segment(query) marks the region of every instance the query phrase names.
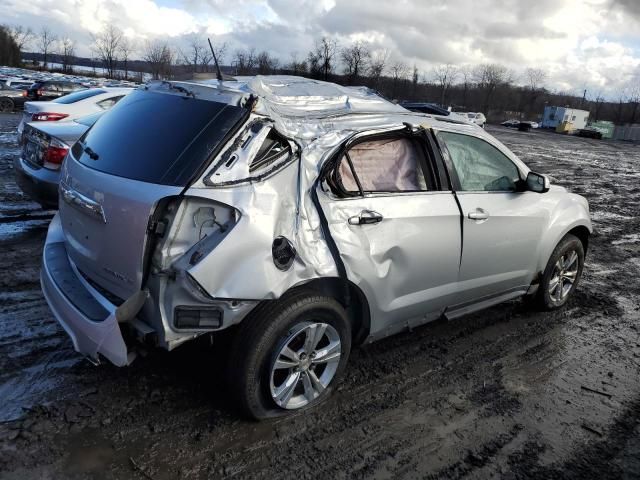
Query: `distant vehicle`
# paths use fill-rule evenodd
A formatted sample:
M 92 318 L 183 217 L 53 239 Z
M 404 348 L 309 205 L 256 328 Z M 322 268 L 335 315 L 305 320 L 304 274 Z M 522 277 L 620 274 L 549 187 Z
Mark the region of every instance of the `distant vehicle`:
M 71 338 L 75 349 L 96 362 L 102 355 L 117 366 L 129 365 L 136 355 L 137 341 L 170 350 L 203 334 L 214 338 L 227 328 L 229 353 L 224 360 L 230 381 L 226 395 L 253 418 L 275 417 L 314 406 L 327 398 L 341 377 L 353 346 L 442 318 L 452 319 L 523 295 L 535 295 L 539 306 L 549 310 L 565 306 L 581 279 L 591 226 L 587 201 L 534 172 L 485 130 L 440 116 L 414 114 L 367 91 L 297 77 L 259 76 L 215 84 L 156 82 L 136 90 L 101 118 L 70 150 L 61 169 L 59 213 L 51 220 L 43 253 L 41 285 L 50 309 Z
M 12 88 L 3 83 L 0 83 L 0 112 L 10 112 L 14 111 L 18 107 L 22 107 L 25 101 L 22 92 L 18 90 Z
M 539 124 L 534 121 L 523 121 L 515 119 L 511 119 L 501 123 L 501 125 L 506 127 L 513 128 L 521 128 L 521 123 L 523 128 L 527 130 L 533 128 L 539 128 Z
M 575 135 L 582 137 L 597 139 L 602 139 L 603 135 L 601 131 L 593 127 L 588 126 L 582 129 L 578 129 L 575 133 Z
M 484 128 L 486 122 L 486 118 L 484 114 L 483 113 L 467 112 L 466 114 L 462 114 L 467 116 L 468 120 L 469 121 L 481 127 L 482 128 Z
M 27 101 L 46 101 L 55 99 L 85 88 L 80 84 L 68 81 L 54 80 L 43 80 L 41 81 L 37 81 L 29 86 L 26 92 Z
M 128 88 L 97 88 L 95 89 L 84 89 L 56 99 L 52 101 L 30 102 L 25 102 L 23 116 L 18 128 L 18 139 L 20 143 L 24 126 L 27 122 L 71 120 L 94 113 L 110 109 L 114 105 L 122 98 L 134 89 Z
M 3 82 L 9 87 L 18 90 L 25 90 L 29 88 L 33 83 L 34 82 L 30 80 L 11 78 Z
M 60 179 L 60 169 L 63 161 L 69 149 L 106 111 L 102 111 L 70 121 L 56 121 L 32 122 L 25 125 L 23 138 L 22 153 L 14 158 L 14 170 L 16 182 L 22 191 L 45 208 L 57 208 L 58 202 L 58 186 Z

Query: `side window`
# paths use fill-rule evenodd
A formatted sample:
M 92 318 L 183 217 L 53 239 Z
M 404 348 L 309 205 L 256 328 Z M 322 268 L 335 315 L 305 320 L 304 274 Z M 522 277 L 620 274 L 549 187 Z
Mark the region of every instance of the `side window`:
M 289 144 L 275 129 L 271 128 L 264 142 L 260 147 L 256 155 L 249 165 L 249 172 L 252 173 L 257 170 L 262 169 L 271 165 L 286 154 L 290 152 L 291 148 Z
M 118 96 L 116 97 L 112 97 L 101 101 L 96 104 L 102 109 L 107 110 L 113 107 L 119 100 L 123 98 L 123 96 Z
M 425 179 L 422 166 L 427 164 L 423 153 L 416 140 L 408 138 L 392 138 L 388 139 L 366 141 L 353 146 L 343 155 L 329 182 L 333 190 L 348 196 L 357 195 L 361 192 L 400 192 L 423 191 L 435 189 L 432 177 Z
M 438 139 L 445 145 L 457 174 L 463 191 L 516 191 L 516 181 L 520 180 L 519 172 L 515 164 L 499 150 L 484 140 L 472 136 L 447 132 L 438 132 Z

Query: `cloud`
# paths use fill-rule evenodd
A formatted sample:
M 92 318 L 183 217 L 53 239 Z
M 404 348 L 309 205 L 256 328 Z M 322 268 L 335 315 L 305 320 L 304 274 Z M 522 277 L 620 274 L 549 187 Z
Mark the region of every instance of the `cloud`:
M 323 35 L 329 36 L 344 46 L 356 41 L 367 43 L 372 51 L 389 51 L 392 60 L 416 66 L 428 77 L 435 64 L 444 63 L 471 66 L 481 63 L 501 63 L 517 74 L 527 67 L 543 68 L 548 74 L 547 87 L 554 89 L 597 89 L 604 95 L 615 96 L 639 71 L 640 47 L 640 2 L 636 0 L 538 0 L 531 2 L 516 0 L 450 0 L 446 2 L 426 2 L 422 0 L 236 0 L 28 0 L 3 0 L 0 4 L 0 18 L 7 23 L 27 25 L 37 29 L 46 24 L 60 35 L 67 35 L 78 40 L 78 54 L 88 55 L 90 34 L 99 31 L 107 22 L 114 21 L 130 36 L 142 39 L 169 37 L 175 43 L 184 43 L 184 37 L 194 33 L 213 36 L 216 40 L 228 42 L 227 62 L 235 49 L 245 48 L 266 49 L 286 63 L 294 51 L 301 59 Z

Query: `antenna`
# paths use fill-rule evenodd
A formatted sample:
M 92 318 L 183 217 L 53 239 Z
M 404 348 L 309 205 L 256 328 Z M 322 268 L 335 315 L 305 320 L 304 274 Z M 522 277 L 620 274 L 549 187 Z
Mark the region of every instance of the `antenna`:
M 218 81 L 222 82 L 223 81 L 223 77 L 217 59 L 214 49 L 211 42 L 209 38 L 207 38 L 213 57 L 216 69 L 216 76 L 218 80 Z

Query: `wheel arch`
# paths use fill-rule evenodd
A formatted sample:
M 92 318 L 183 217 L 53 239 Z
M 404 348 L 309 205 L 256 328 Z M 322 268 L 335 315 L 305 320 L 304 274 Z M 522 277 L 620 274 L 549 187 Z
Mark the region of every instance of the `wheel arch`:
M 338 277 L 324 277 L 322 278 L 317 278 L 290 288 L 283 296 L 302 289 L 307 290 L 313 290 L 335 299 L 345 308 L 352 327 L 352 339 L 354 345 L 363 343 L 369 335 L 371 320 L 370 306 L 365 294 L 358 286 L 347 279 L 348 298 L 347 298 L 344 280 Z

